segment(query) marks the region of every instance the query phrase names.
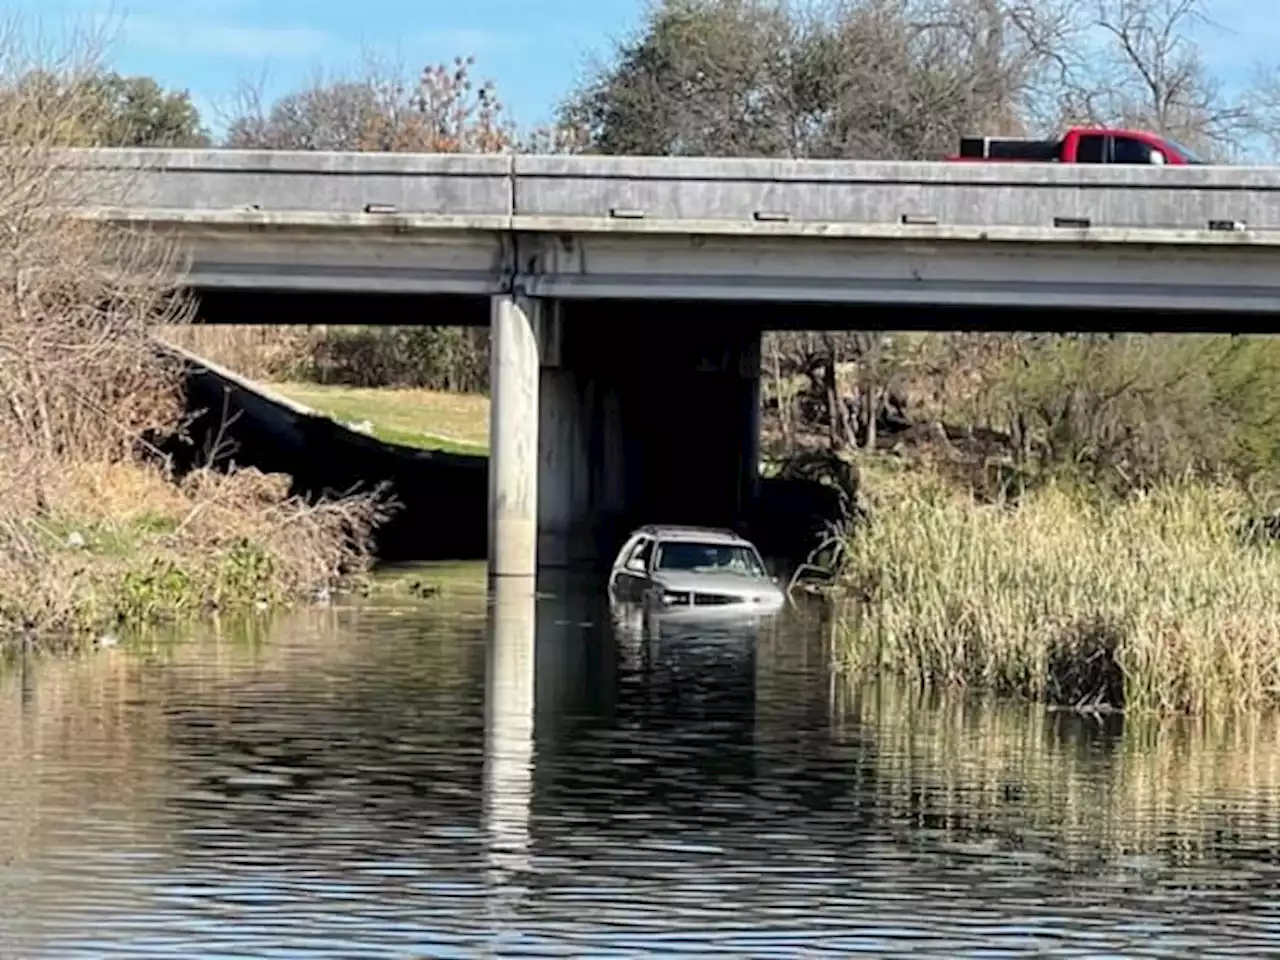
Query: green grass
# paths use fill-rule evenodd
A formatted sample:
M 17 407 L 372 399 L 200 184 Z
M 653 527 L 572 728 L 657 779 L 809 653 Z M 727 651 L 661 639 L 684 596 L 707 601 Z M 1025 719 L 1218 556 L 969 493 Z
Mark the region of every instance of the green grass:
M 419 389 L 385 388 L 358 388 L 300 383 L 274 383 L 269 387 L 287 398 L 345 424 L 370 423 L 374 436 L 381 440 L 418 449 L 485 456 L 488 451 L 488 398 L 482 395 L 448 393 Z

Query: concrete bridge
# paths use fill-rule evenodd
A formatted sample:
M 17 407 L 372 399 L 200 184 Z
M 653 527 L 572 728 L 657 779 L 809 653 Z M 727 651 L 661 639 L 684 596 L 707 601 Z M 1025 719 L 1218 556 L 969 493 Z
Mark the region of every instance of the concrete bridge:
M 820 162 L 693 159 L 335 154 L 209 151 L 84 151 L 66 157 L 93 184 L 94 206 L 85 214 L 173 234 L 190 252 L 189 280 L 212 322 L 490 323 L 493 347 L 489 557 L 494 575 L 531 576 L 539 562 L 555 566 L 606 556 L 626 526 L 643 520 L 733 523 L 746 513 L 757 491 L 760 332 L 772 328 L 1080 328 L 1100 323 L 1135 329 L 1232 329 L 1276 313 L 1280 299 L 1280 169 Z

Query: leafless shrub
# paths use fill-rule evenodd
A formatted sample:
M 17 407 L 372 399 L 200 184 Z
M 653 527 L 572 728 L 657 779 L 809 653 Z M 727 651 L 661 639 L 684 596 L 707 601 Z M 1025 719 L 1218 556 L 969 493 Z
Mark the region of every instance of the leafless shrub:
M 12 56 L 0 55 L 0 64 L 20 68 L 17 76 L 0 70 L 0 137 L 9 146 L 0 157 L 0 341 L 0 445 L 6 463 L 25 462 L 36 478 L 69 459 L 115 460 L 132 455 L 139 435 L 176 418 L 180 401 L 174 372 L 155 357 L 149 335 L 156 323 L 184 319 L 188 304 L 175 288 L 174 251 L 150 238 L 79 218 L 70 213 L 94 188 L 84 178 L 73 176 L 56 149 L 78 141 L 84 129 L 94 129 L 101 100 L 48 70 L 35 75 Z

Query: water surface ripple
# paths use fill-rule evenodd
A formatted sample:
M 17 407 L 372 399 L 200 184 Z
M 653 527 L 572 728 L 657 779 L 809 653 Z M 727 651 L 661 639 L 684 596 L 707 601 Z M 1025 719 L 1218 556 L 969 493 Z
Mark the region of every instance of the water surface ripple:
M 799 615 L 754 636 L 637 637 L 613 629 L 591 593 L 564 587 L 543 598 L 508 596 L 489 612 L 482 591 L 455 586 L 421 607 L 307 611 L 260 630 L 200 631 L 184 637 L 145 639 L 79 660 L 26 660 L 0 671 L 0 957 L 455 957 L 512 956 L 1237 957 L 1280 956 L 1280 723 L 1274 718 L 1122 728 L 1008 703 L 917 696 L 894 684 L 850 684 L 832 676 L 822 625 Z

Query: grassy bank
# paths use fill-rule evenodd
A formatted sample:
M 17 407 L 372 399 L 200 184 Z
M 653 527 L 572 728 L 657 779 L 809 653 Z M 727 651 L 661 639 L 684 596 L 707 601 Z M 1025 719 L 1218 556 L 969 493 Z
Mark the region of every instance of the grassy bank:
M 892 671 L 936 685 L 966 685 L 1025 695 L 1063 705 L 1105 705 L 1133 710 L 1206 712 L 1271 705 L 1280 697 L 1280 547 L 1243 542 L 1238 530 L 1250 512 L 1245 496 L 1229 486 L 1174 484 L 1152 494 L 1119 499 L 1048 488 L 1030 494 L 1017 505 L 981 504 L 951 486 L 925 476 L 877 477 L 873 472 L 865 490 L 873 508 L 873 521 L 852 540 L 844 583 L 849 595 L 843 631 L 849 667 Z
M 488 451 L 488 398 L 481 394 L 463 394 L 411 388 L 358 388 L 294 382 L 271 383 L 272 389 L 290 399 L 347 424 L 368 424 L 377 439 L 421 449 L 483 455 Z

